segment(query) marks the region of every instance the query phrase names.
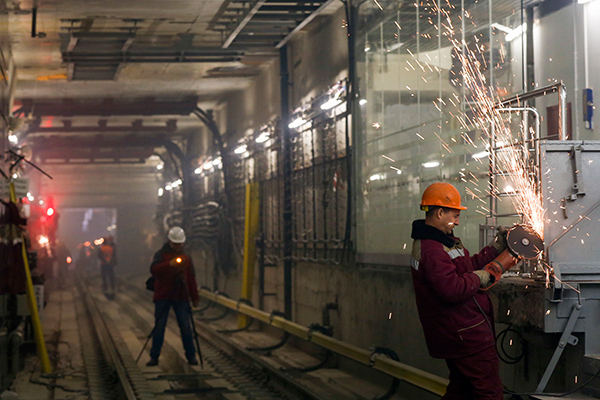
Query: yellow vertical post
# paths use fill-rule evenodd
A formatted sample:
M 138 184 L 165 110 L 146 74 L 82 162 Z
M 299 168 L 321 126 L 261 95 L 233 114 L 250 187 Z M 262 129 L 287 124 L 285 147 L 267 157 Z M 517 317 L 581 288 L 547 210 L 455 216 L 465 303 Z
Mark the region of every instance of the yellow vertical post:
M 37 350 L 43 373 L 50 373 L 52 370 L 45 342 L 34 290 L 27 255 L 25 238 L 23 234 L 21 234 L 22 244 L 21 242 L 23 260 L 26 276 L 26 295 L 31 316 Z M 14 183 L 10 181 L 9 185 L 11 201 L 16 204 L 16 197 Z
M 255 182 L 247 184 L 246 189 L 245 216 L 244 247 L 243 270 L 243 277 L 240 298 L 251 300 L 254 274 L 254 268 L 256 261 L 256 244 L 255 240 L 256 234 L 259 224 L 259 184 Z M 246 325 L 246 315 L 238 314 L 238 325 L 240 328 Z

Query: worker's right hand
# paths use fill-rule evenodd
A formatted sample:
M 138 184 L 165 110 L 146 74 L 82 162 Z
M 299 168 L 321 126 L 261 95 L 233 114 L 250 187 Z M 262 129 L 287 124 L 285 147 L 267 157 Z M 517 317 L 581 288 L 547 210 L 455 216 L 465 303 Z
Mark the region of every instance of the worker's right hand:
M 171 259 L 169 265 L 172 267 L 177 267 L 181 266 L 182 267 L 184 266 L 184 262 L 186 258 L 185 256 L 178 256 Z
M 480 281 L 480 287 L 483 288 L 487 288 L 490 283 L 490 273 L 484 270 L 476 270 L 472 272 L 474 273 L 479 277 Z

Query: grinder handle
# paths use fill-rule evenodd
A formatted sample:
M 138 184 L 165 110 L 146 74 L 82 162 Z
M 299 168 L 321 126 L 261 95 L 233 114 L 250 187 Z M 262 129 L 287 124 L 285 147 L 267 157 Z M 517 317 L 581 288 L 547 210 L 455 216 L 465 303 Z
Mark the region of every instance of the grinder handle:
M 482 288 L 482 290 L 487 290 L 496 284 L 500 280 L 503 273 L 507 271 L 511 268 L 517 263 L 518 259 L 513 256 L 507 248 L 497 257 L 485 266 L 485 267 L 482 269 L 490 274 L 490 284 L 486 288 Z

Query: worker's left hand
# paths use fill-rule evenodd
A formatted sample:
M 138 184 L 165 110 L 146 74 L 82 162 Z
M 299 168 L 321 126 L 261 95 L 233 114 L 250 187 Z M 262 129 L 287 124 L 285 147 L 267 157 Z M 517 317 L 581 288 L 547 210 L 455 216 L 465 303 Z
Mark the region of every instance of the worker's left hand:
M 497 251 L 498 253 L 502 253 L 507 247 L 507 236 L 509 229 L 508 227 L 500 226 L 497 228 L 497 232 L 494 240 L 491 244 Z
M 490 273 L 484 270 L 476 270 L 472 272 L 474 273 L 479 277 L 480 281 L 480 287 L 484 289 L 487 288 L 490 284 Z
M 199 306 L 199 300 L 193 300 L 192 303 L 193 307 L 196 308 Z

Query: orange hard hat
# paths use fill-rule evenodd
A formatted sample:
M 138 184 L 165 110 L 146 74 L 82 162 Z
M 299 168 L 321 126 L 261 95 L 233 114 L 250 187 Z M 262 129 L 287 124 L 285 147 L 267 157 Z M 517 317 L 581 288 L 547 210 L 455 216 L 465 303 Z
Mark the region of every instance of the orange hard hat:
M 441 182 L 437 182 L 432 184 L 424 191 L 420 205 L 422 210 L 428 211 L 428 206 L 435 206 L 461 210 L 465 210 L 468 208 L 461 206 L 461 199 L 460 194 L 454 186 L 448 183 Z

